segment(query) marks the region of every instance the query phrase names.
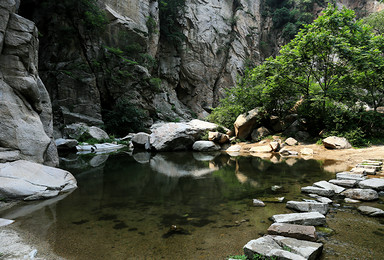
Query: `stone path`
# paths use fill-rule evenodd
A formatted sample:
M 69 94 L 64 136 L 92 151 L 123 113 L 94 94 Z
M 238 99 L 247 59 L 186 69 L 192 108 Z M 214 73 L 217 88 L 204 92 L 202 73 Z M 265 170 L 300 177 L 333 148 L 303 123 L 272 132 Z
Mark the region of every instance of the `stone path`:
M 245 255 L 250 259 L 258 258 L 279 259 L 316 259 L 320 257 L 323 247 L 323 243 L 317 243 L 317 236 L 315 226 L 323 226 L 327 223 L 325 215 L 329 212 L 329 204 L 332 204 L 334 198 L 345 197 L 345 202 L 350 203 L 359 203 L 363 201 L 370 201 L 378 199 L 379 195 L 378 192 L 384 192 L 384 179 L 376 178 L 367 179 L 367 175 L 381 175 L 383 162 L 379 160 L 366 160 L 358 164 L 349 172 L 336 173 L 336 179 L 328 181 L 321 181 L 314 183 L 312 186 L 304 187 L 300 190 L 313 199 L 303 199 L 303 201 L 288 201 L 286 207 L 301 213 L 280 214 L 272 216 L 273 223 L 268 229 L 268 235 L 249 241 L 243 248 Z M 365 206 L 359 206 L 358 211 L 362 214 L 373 217 L 384 217 L 384 211 L 373 207 Z

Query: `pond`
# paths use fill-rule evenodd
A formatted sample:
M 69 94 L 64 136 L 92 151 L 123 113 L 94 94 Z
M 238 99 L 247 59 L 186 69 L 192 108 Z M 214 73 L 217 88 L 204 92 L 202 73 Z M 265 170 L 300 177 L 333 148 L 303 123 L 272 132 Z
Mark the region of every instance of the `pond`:
M 2 217 L 16 218 L 21 229 L 43 241 L 58 255 L 68 259 L 224 259 L 230 255 L 243 254 L 242 247 L 250 240 L 263 236 L 272 222 L 268 219 L 273 215 L 293 212 L 285 208 L 285 203 L 273 203 L 274 198 L 283 197 L 287 200 L 300 200 L 306 196 L 300 193 L 300 187 L 310 185 L 316 181 L 333 179 L 335 174 L 324 170 L 325 166 L 332 165 L 333 161 L 321 161 L 275 157 L 268 161 L 257 157 L 231 157 L 225 154 L 207 154 L 186 152 L 153 154 L 145 153 L 130 154 L 125 152 L 112 155 L 83 156 L 71 154 L 61 160 L 61 167 L 73 173 L 77 179 L 79 188 L 70 194 L 44 202 L 24 203 L 17 208 L 4 213 Z M 384 259 L 384 251 L 381 245 L 384 240 L 384 227 L 380 219 L 374 219 L 362 216 L 350 205 L 335 205 L 327 216 L 327 225 L 336 231 L 334 235 L 320 238 L 325 245 L 322 259 Z M 253 197 L 268 201 L 262 208 L 252 206 Z M 380 200 L 374 206 L 383 208 Z

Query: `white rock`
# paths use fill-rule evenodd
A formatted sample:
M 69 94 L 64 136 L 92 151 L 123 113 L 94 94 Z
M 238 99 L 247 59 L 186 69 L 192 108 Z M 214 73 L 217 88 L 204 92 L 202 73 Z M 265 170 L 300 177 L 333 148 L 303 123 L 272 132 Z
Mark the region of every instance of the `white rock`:
M 319 188 L 319 187 L 308 186 L 306 187 L 301 188 L 302 193 L 303 192 L 316 194 L 321 196 L 330 197 L 334 195 L 335 194 L 334 190 L 328 189 Z
M 303 201 L 305 202 L 299 201 L 288 201 L 286 205 L 286 207 L 292 209 L 302 212 L 318 212 L 324 215 L 326 215 L 327 214 L 329 210 L 329 206 L 328 203 L 313 202 L 309 202 Z
M 367 215 L 373 217 L 383 217 L 384 215 L 384 211 L 380 209 L 368 206 L 360 206 L 359 208 L 358 206 L 358 211 L 365 215 Z
M 272 220 L 275 222 L 280 223 L 286 223 L 293 224 L 314 226 L 323 225 L 325 224 L 326 220 L 324 215 L 320 213 L 316 212 L 311 212 L 307 213 L 300 213 L 280 214 L 272 216 Z
M 341 173 L 337 173 L 336 176 L 337 180 L 352 180 L 361 181 L 366 179 L 366 177 L 362 174 L 357 174 L 346 172 L 339 172 Z
M 345 191 L 340 194 L 346 197 L 353 199 L 364 200 L 368 201 L 378 199 L 378 194 L 375 190 L 369 189 L 349 189 Z
M 329 180 L 330 183 L 340 186 L 347 187 L 351 188 L 355 186 L 358 182 L 357 180 L 342 180 L 344 179 L 339 180 L 333 179 L 334 180 Z
M 342 137 L 330 136 L 332 137 L 328 137 L 322 140 L 323 143 L 325 148 L 334 149 L 348 149 L 353 147 L 351 145 L 346 138 Z
M 359 182 L 358 186 L 361 188 L 368 188 L 373 189 L 377 191 L 383 191 L 384 189 L 384 179 L 374 178 L 370 179 L 369 179 Z
M 211 141 L 197 141 L 193 144 L 192 149 L 195 151 L 207 152 L 208 151 L 217 151 L 221 149 L 220 146 Z
M 339 186 L 328 182 L 326 181 L 320 181 L 313 184 L 313 186 L 319 187 L 324 189 L 333 190 L 337 194 L 342 192 L 346 189 L 344 188 Z
M 289 137 L 289 138 L 285 140 L 285 144 L 289 145 L 290 146 L 294 146 L 298 144 L 298 141 L 291 137 Z
M 267 146 L 255 146 L 250 149 L 249 152 L 254 153 L 268 153 L 272 152 L 272 149 L 270 145 L 265 145 Z

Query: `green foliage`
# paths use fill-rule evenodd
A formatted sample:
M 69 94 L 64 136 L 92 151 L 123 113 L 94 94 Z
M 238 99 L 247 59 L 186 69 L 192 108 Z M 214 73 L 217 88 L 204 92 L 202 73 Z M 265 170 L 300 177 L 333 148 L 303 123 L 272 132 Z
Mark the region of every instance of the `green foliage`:
M 182 16 L 185 9 L 185 0 L 159 0 L 159 11 L 160 27 L 160 31 L 161 35 L 165 37 L 168 41 L 176 46 L 184 41 L 185 37 L 182 32 L 181 27 L 178 21 Z
M 114 134 L 118 136 L 124 136 L 130 132 L 137 132 L 143 130 L 144 126 L 143 122 L 149 118 L 144 111 L 135 105 L 131 104 L 129 100 L 123 98 L 118 100 L 111 110 L 105 111 L 104 122 L 105 120 L 105 126 L 108 133 Z
M 160 91 L 161 89 L 161 79 L 159 78 L 150 78 L 149 81 L 150 84 L 155 91 Z
M 147 26 L 149 35 L 155 34 L 158 33 L 156 20 L 151 16 L 149 16 L 147 17 L 146 26 Z
M 269 114 L 274 114 L 284 117 L 299 99 L 302 104 L 296 109 L 300 116 L 308 119 L 308 129 L 312 134 L 316 135 L 322 130 L 333 134 L 348 137 L 353 145 L 360 146 L 366 143 L 365 138 L 377 137 L 382 134 L 383 120 L 383 115 L 373 111 L 366 113 L 360 104 L 368 103 L 375 111 L 378 106 L 384 105 L 384 36 L 373 34 L 370 27 L 356 20 L 354 12 L 344 8 L 340 10 L 330 4 L 322 15 L 310 25 L 305 25 L 292 41 L 283 47 L 276 58 L 270 57 L 262 64 L 251 70 L 246 71 L 245 76 L 236 87 L 228 91 L 220 106 L 214 109 L 210 119 L 226 126 L 230 127 L 239 114 L 257 107 L 263 106 Z
M 364 22 L 369 25 L 374 29 L 376 33 L 381 34 L 383 34 L 384 32 L 384 11 L 379 11 L 381 12 L 375 12 L 363 19 Z

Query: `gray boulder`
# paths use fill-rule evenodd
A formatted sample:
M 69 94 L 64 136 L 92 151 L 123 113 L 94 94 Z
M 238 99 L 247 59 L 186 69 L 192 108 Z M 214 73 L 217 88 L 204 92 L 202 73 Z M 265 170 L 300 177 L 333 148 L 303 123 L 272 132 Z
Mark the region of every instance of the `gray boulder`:
M 329 210 L 329 206 L 328 203 L 313 202 L 303 201 L 288 201 L 286 205 L 286 207 L 292 209 L 302 212 L 318 212 L 324 215 L 326 215 L 327 214 Z
M 256 142 L 263 138 L 268 136 L 269 134 L 270 136 L 270 132 L 267 128 L 263 127 L 259 127 L 259 128 L 253 130 L 251 134 L 251 139 Z
M 384 189 L 384 179 L 374 178 L 370 179 L 369 179 L 359 182 L 358 186 L 361 188 L 366 188 L 373 189 L 377 191 L 383 191 Z
M 273 215 L 272 218 L 273 221 L 279 223 L 285 223 L 303 225 L 316 226 L 320 225 L 324 225 L 326 222 L 325 216 L 323 214 L 316 212 L 310 212 L 306 213 L 297 213 L 283 214 Z
M 104 139 L 109 139 L 109 137 L 107 133 L 103 130 L 97 127 L 93 126 L 90 127 L 84 123 L 76 123 L 65 126 L 64 131 L 64 135 L 69 137 L 70 138 L 78 140 L 85 134 L 88 134 L 90 138 L 93 138 L 99 141 L 100 141 Z
M 218 125 L 211 123 L 195 119 L 189 122 L 183 123 L 166 123 L 156 124 L 151 127 L 152 133 L 150 137 L 151 145 L 152 148 L 158 151 L 167 151 L 186 150 L 192 148 L 193 143 L 201 137 L 207 131 L 213 131 L 217 129 Z
M 192 149 L 195 151 L 207 152 L 212 151 L 217 151 L 221 149 L 221 147 L 213 142 L 211 141 L 197 141 L 193 144 Z
M 375 190 L 369 189 L 349 189 L 345 191 L 340 194 L 351 199 L 363 200 L 368 201 L 378 199 L 378 194 Z
M 143 149 L 148 150 L 150 149 L 150 135 L 146 133 L 142 132 L 139 132 L 141 133 L 134 134 L 131 140 L 134 147 L 135 148 Z
M 61 192 L 65 192 L 76 188 L 77 184 L 76 180 L 72 174 L 63 170 L 27 161 L 20 160 L 15 162 L 0 164 L 0 195 L 11 198 L 38 199 L 43 198 L 47 198 L 58 195 Z
M 88 133 L 89 133 L 91 137 L 99 141 L 102 140 L 109 139 L 109 135 L 103 130 L 100 128 L 95 126 L 91 126 L 90 128 L 89 126 Z
M 342 137 L 331 136 L 322 140 L 324 147 L 330 149 L 348 149 L 352 147 L 351 145 L 346 138 Z
M 62 150 L 76 150 L 76 146 L 78 145 L 78 141 L 74 139 L 68 139 L 58 138 L 60 139 L 56 139 L 55 142 L 57 149 Z
M 250 135 L 252 131 L 255 127 L 258 121 L 265 114 L 261 113 L 261 108 L 256 108 L 252 110 L 238 116 L 234 124 L 236 138 L 237 137 L 241 139 L 245 139 Z
M 384 211 L 380 209 L 368 206 L 360 206 L 359 208 L 358 206 L 358 211 L 365 215 L 367 215 L 373 217 L 384 217 Z

